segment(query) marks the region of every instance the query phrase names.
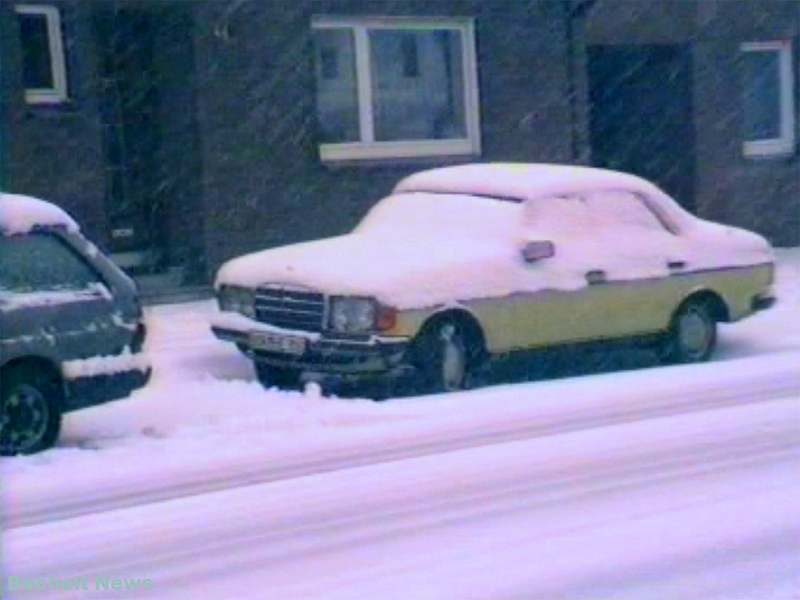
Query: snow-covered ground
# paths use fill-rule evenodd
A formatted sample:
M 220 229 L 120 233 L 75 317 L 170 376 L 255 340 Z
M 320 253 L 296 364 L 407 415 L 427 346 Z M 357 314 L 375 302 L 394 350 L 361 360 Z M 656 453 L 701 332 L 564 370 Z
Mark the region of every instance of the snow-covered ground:
M 718 354 L 710 364 L 600 373 L 556 380 L 500 385 L 465 393 L 396 399 L 387 403 L 322 397 L 314 387 L 302 392 L 266 391 L 255 381 L 249 361 L 208 333 L 211 302 L 156 307 L 148 311 L 148 349 L 156 369 L 151 383 L 132 398 L 68 415 L 59 447 L 40 455 L 1 461 L 3 527 L 2 568 L 7 577 L 76 576 L 110 571 L 124 577 L 152 577 L 151 597 L 196 597 L 198 588 L 210 589 L 205 597 L 422 598 L 669 598 L 784 599 L 800 597 L 800 298 L 800 249 L 779 251 L 778 307 L 740 323 L 722 327 Z

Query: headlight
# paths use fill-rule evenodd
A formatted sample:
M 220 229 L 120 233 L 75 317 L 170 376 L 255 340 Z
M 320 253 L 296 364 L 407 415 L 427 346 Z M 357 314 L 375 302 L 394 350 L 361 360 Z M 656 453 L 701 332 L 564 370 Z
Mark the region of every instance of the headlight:
M 375 328 L 375 323 L 377 310 L 375 301 L 369 298 L 333 297 L 331 301 L 331 314 L 330 318 L 331 326 L 335 331 L 352 333 L 369 331 Z
M 235 286 L 226 286 L 221 289 L 218 297 L 219 307 L 221 311 L 227 311 L 240 313 L 251 318 L 255 318 L 255 294 L 253 290 L 247 288 Z

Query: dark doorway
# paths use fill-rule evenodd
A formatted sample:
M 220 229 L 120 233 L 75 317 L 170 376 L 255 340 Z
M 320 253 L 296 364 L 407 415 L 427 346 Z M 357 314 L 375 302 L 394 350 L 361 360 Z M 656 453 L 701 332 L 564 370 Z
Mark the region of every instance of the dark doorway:
M 692 119 L 691 82 L 691 64 L 688 47 L 676 45 L 624 45 L 620 46 L 591 46 L 588 50 L 588 71 L 590 90 L 590 136 L 593 165 L 629 172 L 653 181 L 689 210 L 694 209 L 694 131 Z
M 188 3 L 148 3 L 135 0 L 109 0 L 92 6 L 101 85 L 100 95 L 106 177 L 106 212 L 109 229 L 107 238 L 113 260 L 137 278 L 143 292 L 161 293 L 175 287 L 200 284 L 207 280 L 203 249 L 202 170 L 196 115 L 192 5 Z
M 101 79 L 101 111 L 105 149 L 106 179 L 106 208 L 110 228 L 109 239 L 110 248 L 130 270 L 160 270 L 163 265 L 160 224 L 164 221 L 156 195 L 158 171 L 156 160 L 159 144 L 158 113 L 158 92 L 153 71 L 153 52 L 154 48 L 152 16 L 146 11 L 128 8 L 122 9 L 111 3 L 95 12 Z

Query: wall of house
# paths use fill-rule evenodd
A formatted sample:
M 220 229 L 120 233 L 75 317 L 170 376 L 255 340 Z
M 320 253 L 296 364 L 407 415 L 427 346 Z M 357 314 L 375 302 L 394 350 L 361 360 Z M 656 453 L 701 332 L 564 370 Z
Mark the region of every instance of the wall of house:
M 586 44 L 608 45 L 623 44 L 688 44 L 691 54 L 695 168 L 695 202 L 697 214 L 706 218 L 752 229 L 766 236 L 776 245 L 800 245 L 800 158 L 796 147 L 792 155 L 757 159 L 744 157 L 742 150 L 742 121 L 739 70 L 740 46 L 742 42 L 790 39 L 794 40 L 795 112 L 800 111 L 800 97 L 798 85 L 800 78 L 800 4 L 793 0 L 707 0 L 688 2 L 640 2 L 636 0 L 598 0 L 589 12 L 586 27 Z M 795 118 L 795 125 L 800 128 L 800 118 Z
M 106 233 L 104 201 L 105 186 L 102 148 L 95 89 L 95 56 L 88 17 L 89 4 L 78 0 L 58 0 L 49 3 L 59 7 L 66 41 L 65 50 L 68 76 L 69 102 L 63 105 L 51 106 L 26 104 L 21 80 L 19 30 L 12 2 L 0 2 L 0 54 L 3 58 L 0 81 L 3 121 L 4 187 L 6 191 L 28 194 L 52 200 L 74 214 L 88 234 L 102 242 Z
M 350 15 L 456 15 L 476 18 L 483 160 L 564 161 L 571 160 L 571 110 L 565 96 L 568 87 L 563 2 L 515 2 L 388 0 L 361 1 L 327 0 L 288 2 L 281 0 L 262 0 L 233 3 L 205 2 L 196 8 L 196 53 L 198 73 L 198 117 L 203 143 L 203 193 L 206 222 L 206 246 L 211 269 L 232 256 L 257 249 L 348 232 L 377 200 L 386 195 L 398 179 L 413 171 L 452 162 L 445 159 L 326 166 L 319 161 L 315 117 L 314 75 L 310 21 L 313 14 Z
M 800 110 L 800 3 L 793 1 L 740 0 L 735 3 L 716 1 L 704 4 L 697 16 L 697 32 L 694 44 L 695 70 L 695 126 L 697 134 L 697 183 L 702 213 L 713 219 L 753 229 L 765 235 L 776 245 L 800 245 Z M 741 42 L 766 41 L 792 38 L 794 45 L 795 148 L 791 154 L 778 157 L 746 158 L 742 151 L 740 97 L 737 61 Z

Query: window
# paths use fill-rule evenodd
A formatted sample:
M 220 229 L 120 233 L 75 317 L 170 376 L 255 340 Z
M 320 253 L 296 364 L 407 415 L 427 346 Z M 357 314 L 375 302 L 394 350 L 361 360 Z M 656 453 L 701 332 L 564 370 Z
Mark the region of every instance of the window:
M 320 155 L 323 161 L 454 155 L 476 155 L 480 153 L 477 83 L 473 22 L 469 19 L 354 18 L 331 18 L 313 19 L 318 118 L 322 141 Z
M 50 234 L 34 234 L 23 236 L 0 237 L 0 291 L 9 291 L 19 293 L 26 293 L 44 291 L 84 291 L 102 282 L 96 273 L 80 258 L 60 240 Z
M 792 47 L 789 41 L 745 43 L 741 46 L 742 102 L 744 145 L 742 150 L 746 156 L 765 156 L 790 153 L 794 151 L 795 136 L 794 109 L 794 89 L 792 65 Z
M 16 9 L 20 30 L 22 61 L 22 77 L 25 89 L 26 102 L 33 104 L 55 103 L 64 102 L 67 98 L 67 88 L 65 64 L 59 11 L 56 7 L 43 5 L 16 5 Z
M 545 198 L 529 201 L 525 205 L 526 221 L 533 226 L 547 229 L 552 228 L 559 231 L 568 231 L 581 235 L 606 233 L 617 234 L 624 232 L 630 234 L 635 232 L 668 234 L 674 232 L 651 207 L 645 199 L 637 194 L 623 190 L 604 190 L 582 194 Z

